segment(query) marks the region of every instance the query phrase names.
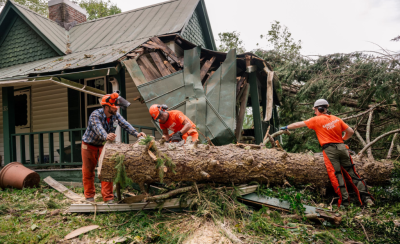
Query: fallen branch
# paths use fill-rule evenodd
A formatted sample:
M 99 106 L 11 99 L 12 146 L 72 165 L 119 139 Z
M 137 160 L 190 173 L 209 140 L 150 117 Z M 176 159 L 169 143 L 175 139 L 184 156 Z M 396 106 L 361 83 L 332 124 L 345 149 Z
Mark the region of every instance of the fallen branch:
M 395 144 L 395 141 L 398 135 L 398 133 L 397 133 L 395 134 L 394 134 L 391 144 L 391 146 L 390 147 L 386 158 L 389 159 L 391 159 L 391 155 Z
M 356 156 L 361 157 L 362 154 L 370 147 L 378 141 L 383 138 L 389 135 L 400 132 L 400 129 L 396 129 L 396 130 L 391 131 L 384 134 L 378 137 L 374 140 L 366 145 L 358 154 L 358 155 Z
M 371 124 L 373 116 L 373 110 L 372 109 L 369 113 L 369 116 L 367 124 L 366 133 L 366 142 L 367 144 L 371 142 L 370 140 L 371 130 Z M 374 156 L 373 158 L 371 147 L 369 147 L 367 152 L 368 156 L 368 159 L 372 161 L 374 160 Z
M 343 121 L 359 117 L 368 113 L 373 110 L 377 107 L 379 106 L 387 100 L 383 100 L 382 102 L 374 106 L 373 106 L 369 109 L 363 112 L 356 115 L 351 116 L 344 118 L 342 118 Z

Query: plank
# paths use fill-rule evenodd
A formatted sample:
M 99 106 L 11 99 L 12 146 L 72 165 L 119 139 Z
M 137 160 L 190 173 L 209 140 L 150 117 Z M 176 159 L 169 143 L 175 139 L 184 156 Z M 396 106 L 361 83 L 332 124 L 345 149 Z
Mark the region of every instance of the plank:
M 161 50 L 165 52 L 168 56 L 182 67 L 183 67 L 183 60 L 177 57 L 177 55 L 163 42 L 157 37 L 154 37 L 150 38 L 153 42 L 159 45 Z
M 207 87 L 206 86 L 209 80 L 215 72 L 216 71 L 212 71 L 207 78 L 203 85 L 204 88 L 205 86 L 205 92 L 207 95 Z
M 158 51 L 157 51 L 164 64 L 169 70 L 172 73 L 178 72 L 177 71 L 167 59 L 164 55 L 159 49 Z
M 201 69 L 200 74 L 200 80 L 204 80 L 203 79 L 209 70 L 216 59 L 216 58 L 214 55 L 213 57 L 205 62 Z
M 159 71 L 155 68 L 146 55 L 141 55 L 139 58 L 139 59 L 143 64 L 148 71 L 156 78 L 158 78 L 162 77 Z
M 137 60 L 137 62 L 144 76 L 147 81 L 151 81 L 157 78 L 157 77 L 154 76 L 146 67 L 141 60 Z
M 266 105 L 266 111 L 264 121 L 268 121 L 271 119 L 273 110 L 273 82 L 274 72 L 272 71 L 270 72 L 268 72 L 267 83 L 267 89 L 266 93 L 267 98 Z
M 240 92 L 243 90 L 240 88 L 244 87 L 245 81 L 246 81 L 246 77 L 244 76 L 242 77 L 241 77 L 237 84 L 237 99 L 239 99 Z
M 172 74 L 171 73 L 167 67 L 165 65 L 163 61 L 158 52 L 151 52 L 150 54 L 158 69 L 161 72 L 162 76 L 166 76 L 170 74 Z
M 145 83 L 151 80 L 147 80 L 142 71 L 139 65 L 135 59 L 129 59 L 131 60 L 123 61 L 123 62 L 125 65 L 129 74 L 136 86 L 138 86 Z
M 44 180 L 47 184 L 55 189 L 66 196 L 68 198 L 75 201 L 86 201 L 86 199 L 73 192 L 55 180 L 50 176 L 49 176 L 44 179 Z
M 149 209 L 155 209 L 159 208 L 159 203 L 153 202 L 148 203 L 144 202 L 143 203 L 121 204 L 112 204 L 108 205 L 104 204 L 97 204 L 96 207 L 92 204 L 72 204 L 68 211 L 71 212 L 101 212 L 124 211 L 137 211 Z M 180 205 L 180 198 L 174 198 L 172 199 L 168 199 L 164 201 L 162 207 L 167 209 L 171 209 L 183 207 L 188 207 L 192 200 L 190 199 L 184 203 Z M 249 186 L 239 187 L 239 195 L 245 195 L 253 193 L 257 189 L 258 185 Z
M 243 123 L 246 110 L 247 103 L 250 87 L 248 83 L 246 83 L 243 88 L 243 92 L 240 99 L 240 104 L 239 115 L 237 119 L 236 129 L 235 132 L 236 139 L 239 143 L 242 130 Z

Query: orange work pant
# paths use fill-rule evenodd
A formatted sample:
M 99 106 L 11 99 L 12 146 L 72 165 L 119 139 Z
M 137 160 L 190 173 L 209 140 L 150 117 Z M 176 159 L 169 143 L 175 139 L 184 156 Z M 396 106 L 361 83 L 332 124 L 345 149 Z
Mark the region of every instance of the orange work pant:
M 82 141 L 82 147 L 81 152 L 83 165 L 82 166 L 82 175 L 83 175 L 82 179 L 84 188 L 84 192 L 85 198 L 94 198 L 95 194 L 95 187 L 94 183 L 95 177 L 95 168 L 98 162 L 98 160 L 104 146 L 96 146 L 90 145 Z M 101 182 L 101 193 L 104 201 L 114 200 L 113 189 L 113 182 Z
M 192 141 L 195 142 L 198 138 L 199 137 L 198 133 L 196 129 L 190 129 L 188 132 L 182 135 L 182 139 L 186 141 L 184 142 L 186 142 L 187 137 L 190 136 L 192 137 Z M 174 134 L 176 133 L 172 133 L 169 135 L 170 137 Z

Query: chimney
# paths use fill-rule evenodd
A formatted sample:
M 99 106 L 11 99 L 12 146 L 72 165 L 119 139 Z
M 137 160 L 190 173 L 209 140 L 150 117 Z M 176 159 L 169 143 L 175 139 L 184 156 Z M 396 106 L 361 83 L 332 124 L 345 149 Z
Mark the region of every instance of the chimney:
M 67 30 L 71 29 L 74 26 L 80 23 L 86 22 L 86 18 L 87 14 L 86 10 L 81 7 L 75 3 L 69 0 L 51 0 L 48 2 L 49 10 L 49 18 L 56 22 Z

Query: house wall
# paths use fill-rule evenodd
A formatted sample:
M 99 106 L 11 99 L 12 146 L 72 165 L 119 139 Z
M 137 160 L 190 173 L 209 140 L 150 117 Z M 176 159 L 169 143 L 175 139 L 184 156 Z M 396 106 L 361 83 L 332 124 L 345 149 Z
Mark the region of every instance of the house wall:
M 68 129 L 68 107 L 67 88 L 53 83 L 49 83 L 45 83 L 35 84 L 31 86 L 31 132 L 62 130 Z M 3 114 L 1 109 L 0 111 L 0 154 L 4 159 L 3 119 Z M 54 139 L 54 149 L 55 161 L 59 161 L 59 157 L 57 151 L 59 143 L 59 135 L 57 133 L 53 135 Z M 49 155 L 48 133 L 43 136 L 44 146 L 44 155 Z M 36 162 L 39 150 L 37 135 L 34 138 L 35 160 Z M 64 133 L 64 146 L 66 147 L 70 145 L 67 133 Z M 19 138 L 16 143 L 17 147 L 17 154 L 20 153 Z M 0 105 L 2 108 L 2 95 L 0 91 Z M 24 88 L 28 86 L 22 86 L 24 87 L 18 86 L 14 87 L 14 89 Z M 26 159 L 29 160 L 29 156 L 26 152 Z M 28 137 L 26 136 L 24 141 L 28 141 Z M 16 158 L 19 159 L 19 154 Z
M 199 45 L 203 48 L 206 48 L 211 49 L 213 48 L 207 47 L 205 37 L 203 31 L 204 31 L 202 27 L 196 10 L 194 12 L 188 23 L 186 27 L 182 33 L 182 37 L 187 40 L 197 45 Z

